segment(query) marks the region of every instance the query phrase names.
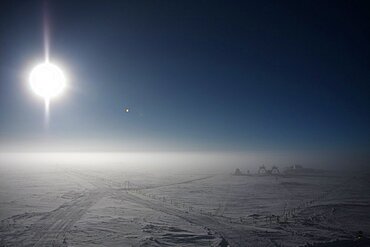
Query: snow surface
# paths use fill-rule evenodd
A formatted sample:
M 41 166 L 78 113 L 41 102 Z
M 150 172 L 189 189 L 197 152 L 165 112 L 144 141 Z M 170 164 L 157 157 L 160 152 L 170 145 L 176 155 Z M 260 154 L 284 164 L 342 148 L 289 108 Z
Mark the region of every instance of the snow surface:
M 214 172 L 184 172 L 174 170 L 136 169 L 128 168 L 123 165 L 83 166 L 65 165 L 30 165 L 13 163 L 0 165 L 0 246 L 228 246 L 302 246 L 308 243 L 329 242 L 338 239 L 354 240 L 359 230 L 367 237 L 370 233 L 370 179 L 364 174 L 340 176 L 295 177 L 273 176 L 232 176 L 228 174 Z

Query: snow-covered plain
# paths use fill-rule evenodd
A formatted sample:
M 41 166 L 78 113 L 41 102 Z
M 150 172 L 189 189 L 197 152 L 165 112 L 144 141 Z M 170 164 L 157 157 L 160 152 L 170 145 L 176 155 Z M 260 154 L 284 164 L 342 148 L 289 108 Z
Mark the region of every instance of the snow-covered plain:
M 228 246 L 303 246 L 308 243 L 329 242 L 338 239 L 355 239 L 358 231 L 362 231 L 364 236 L 370 236 L 370 178 L 363 174 L 353 174 L 317 177 L 301 176 L 233 176 L 219 170 L 188 171 L 140 166 L 135 169 L 121 164 L 95 166 L 70 164 L 66 165 L 56 164 L 31 165 L 24 163 L 9 163 L 3 162 L 0 167 L 0 246 Z

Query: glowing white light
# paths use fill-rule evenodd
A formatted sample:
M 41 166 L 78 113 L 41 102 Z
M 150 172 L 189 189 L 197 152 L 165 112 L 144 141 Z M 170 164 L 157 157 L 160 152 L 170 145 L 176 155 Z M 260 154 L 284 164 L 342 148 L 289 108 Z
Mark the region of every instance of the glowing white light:
M 31 72 L 29 78 L 31 87 L 34 92 L 38 95 L 42 97 L 47 101 L 50 99 L 55 97 L 62 93 L 65 88 L 66 84 L 66 79 L 61 69 L 55 65 L 49 62 L 45 62 L 36 66 Z

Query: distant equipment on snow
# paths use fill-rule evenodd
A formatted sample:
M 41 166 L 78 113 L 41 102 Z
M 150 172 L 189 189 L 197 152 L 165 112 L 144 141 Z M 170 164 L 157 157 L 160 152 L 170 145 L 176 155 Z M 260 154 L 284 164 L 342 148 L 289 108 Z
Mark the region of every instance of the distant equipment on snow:
M 317 169 L 307 168 L 304 167 L 300 165 L 296 164 L 285 169 L 284 174 L 287 175 L 322 175 L 328 172 L 325 172 L 327 171 Z
M 249 176 L 250 175 L 250 171 L 248 169 L 246 174 L 242 172 L 239 168 L 236 168 L 235 172 L 231 175 L 238 176 Z
M 237 168 L 234 173 L 233 175 L 238 176 L 242 176 L 243 174 L 239 168 Z
M 260 166 L 258 171 L 258 175 L 279 175 L 280 173 L 280 171 L 278 167 L 276 166 L 272 166 L 272 168 L 270 170 L 266 169 L 267 168 L 263 165 L 261 166 Z
M 234 173 L 231 174 L 234 176 L 255 176 L 253 175 L 262 176 L 272 176 L 281 175 L 279 168 L 276 166 L 272 166 L 272 168 L 270 169 L 265 169 L 267 168 L 263 165 L 259 167 L 258 172 L 257 174 L 251 174 L 249 170 L 247 170 L 247 173 L 243 173 L 239 168 L 236 168 Z
M 283 172 L 280 172 L 280 169 L 276 166 L 275 165 L 270 168 L 272 169 L 267 169 L 265 165 L 260 166 L 258 169 L 257 173 L 256 173 L 251 174 L 248 169 L 247 173 L 243 173 L 240 168 L 236 168 L 234 172 L 230 175 L 237 176 L 276 176 L 274 177 L 281 176 L 316 176 L 329 175 L 328 171 L 322 170 L 309 168 L 305 168 L 300 165 L 295 164 L 289 167 L 283 169 Z

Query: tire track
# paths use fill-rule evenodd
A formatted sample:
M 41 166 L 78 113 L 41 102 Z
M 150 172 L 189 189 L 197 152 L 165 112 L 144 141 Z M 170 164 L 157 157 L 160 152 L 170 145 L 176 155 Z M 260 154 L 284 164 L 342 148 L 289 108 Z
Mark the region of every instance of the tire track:
M 241 225 L 237 226 L 230 224 L 223 220 L 216 217 L 200 214 L 193 212 L 192 213 L 184 211 L 142 198 L 131 193 L 128 189 L 123 189 L 122 184 L 108 179 L 79 172 L 68 172 L 69 175 L 75 176 L 84 179 L 96 188 L 85 193 L 81 196 L 69 202 L 63 204 L 55 210 L 47 213 L 33 225 L 28 231 L 34 234 L 29 240 L 22 241 L 21 245 L 44 246 L 63 246 L 63 242 L 66 234 L 71 227 L 85 214 L 88 209 L 106 195 L 113 196 L 123 201 L 129 201 L 157 211 L 183 219 L 190 223 L 204 227 L 213 231 L 224 239 L 231 246 L 248 246 L 252 237 L 254 239 L 257 231 L 259 236 L 264 233 L 279 233 L 279 231 L 272 229 Z M 153 187 L 169 186 L 178 184 L 189 183 L 211 177 L 207 177 L 185 181 L 177 183 L 154 186 Z M 268 244 L 269 239 L 266 239 L 266 247 Z
M 75 200 L 71 202 L 66 203 L 62 205 L 56 209 L 48 213 L 39 220 L 36 224 L 32 226 L 32 230 L 36 232 L 33 236 L 30 242 L 31 242 L 33 246 L 62 246 L 65 234 L 86 212 L 89 208 L 100 200 L 103 196 L 103 191 L 99 190 L 90 191 Z
M 158 211 L 174 216 L 184 219 L 190 223 L 204 227 L 212 230 L 224 238 L 230 246 L 249 246 L 251 238 L 255 238 L 257 231 L 260 235 L 263 234 L 280 234 L 281 232 L 274 229 L 250 226 L 240 225 L 237 226 L 229 224 L 224 221 L 211 216 L 194 213 L 187 212 L 174 208 L 166 206 L 160 203 L 156 203 L 139 197 L 127 192 L 117 191 L 114 194 L 124 201 L 127 200 L 144 206 L 153 210 Z M 270 240 L 266 238 L 266 246 L 270 245 Z
M 187 212 L 139 197 L 130 192 L 130 189 L 122 189 L 123 185 L 120 183 L 98 176 L 92 176 L 78 172 L 73 174 L 85 179 L 88 179 L 88 182 L 100 188 L 110 188 L 107 191 L 110 195 L 123 201 L 129 201 L 144 206 L 153 210 L 181 218 L 193 224 L 201 226 L 211 230 L 222 237 L 230 246 L 250 246 L 251 239 L 255 239 L 258 234 L 260 244 L 263 241 L 264 246 L 268 246 L 272 243 L 268 237 L 268 234 L 275 234 L 279 235 L 283 233 L 278 230 L 274 229 L 242 225 L 229 224 L 224 220 L 211 216 L 195 213 Z M 176 183 L 167 184 L 144 188 L 140 190 L 145 189 L 156 188 L 194 182 L 212 177 L 211 176 L 210 176 L 184 181 Z M 265 241 L 260 239 L 262 235 L 266 235 Z

